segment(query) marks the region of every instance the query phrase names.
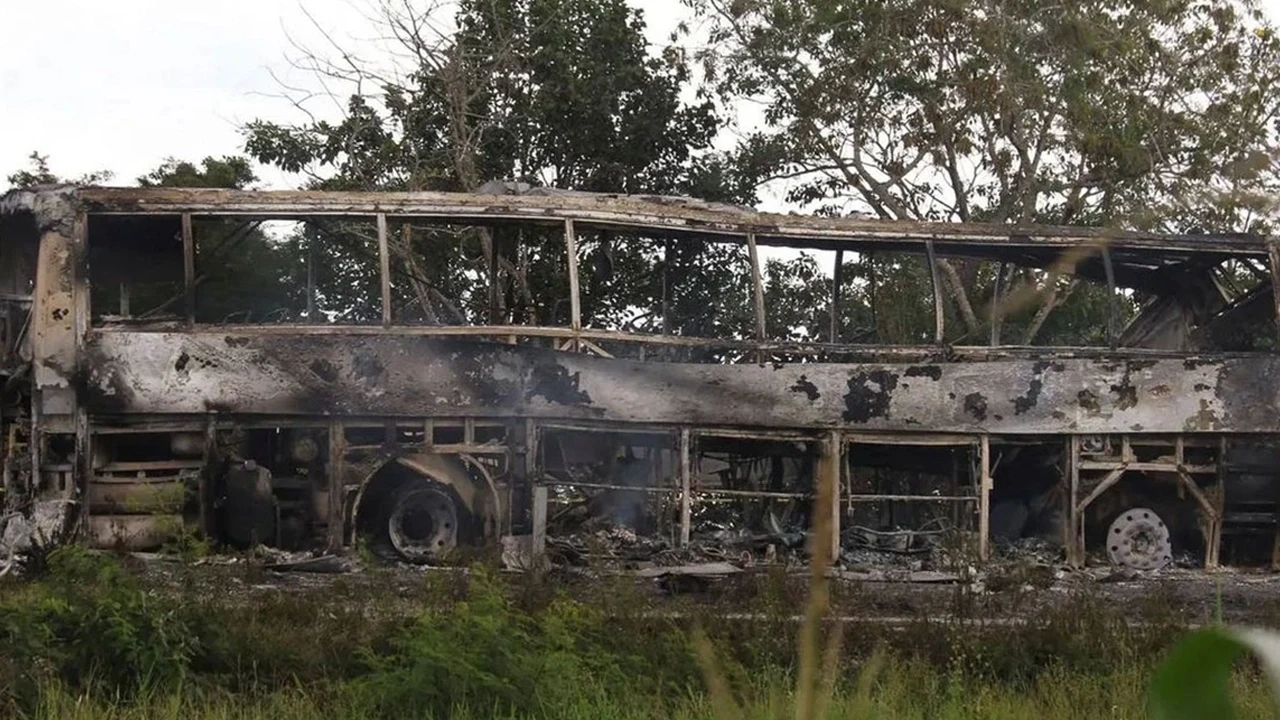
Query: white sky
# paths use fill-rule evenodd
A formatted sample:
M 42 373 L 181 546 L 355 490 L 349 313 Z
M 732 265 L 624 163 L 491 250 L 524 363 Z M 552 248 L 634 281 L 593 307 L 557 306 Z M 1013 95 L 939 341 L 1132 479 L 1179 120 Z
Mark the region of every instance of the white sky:
M 185 160 L 244 153 L 240 125 L 256 118 L 288 122 L 300 117 L 284 98 L 273 73 L 292 84 L 307 82 L 305 75 L 290 67 L 290 37 L 318 46 L 324 44 L 306 16 L 310 15 L 337 38 L 370 39 L 371 27 L 363 16 L 363 0 L 38 0 L 4 0 L 0 15 L 0 179 L 25 166 L 32 150 L 49 156 L 52 171 L 70 177 L 105 168 L 115 173 L 113 184 L 129 184 L 170 156 Z M 686 12 L 678 0 L 631 0 L 646 12 L 651 42 L 662 43 Z M 258 173 L 266 185 L 285 186 L 290 179 L 268 167 Z
M 308 81 L 288 64 L 289 34 L 311 44 L 320 42 L 307 17 L 308 13 L 337 37 L 368 39 L 371 31 L 360 11 L 366 0 L 6 0 L 0 12 L 0 179 L 25 165 L 32 150 L 48 155 L 53 172 L 70 177 L 101 169 L 114 172 L 116 184 L 129 184 L 170 156 L 190 160 L 244 152 L 239 126 L 255 117 L 287 122 L 300 117 L 282 97 L 273 73 L 294 84 Z M 652 43 L 661 44 L 687 12 L 678 0 L 630 0 L 644 11 Z M 290 179 L 267 167 L 258 172 L 267 186 L 286 186 Z M 1280 0 L 1262 0 L 1274 17 L 1280 18 Z

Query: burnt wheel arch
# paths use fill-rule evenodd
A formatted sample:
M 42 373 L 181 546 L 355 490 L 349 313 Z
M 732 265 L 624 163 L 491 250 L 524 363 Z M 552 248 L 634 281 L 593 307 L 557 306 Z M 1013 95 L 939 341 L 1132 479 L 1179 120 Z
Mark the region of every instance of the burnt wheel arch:
M 421 455 L 389 460 L 366 480 L 355 502 L 353 524 L 356 542 L 365 543 L 374 555 L 387 560 L 426 563 L 442 560 L 456 548 L 479 545 L 487 541 L 488 490 L 461 461 L 451 457 Z

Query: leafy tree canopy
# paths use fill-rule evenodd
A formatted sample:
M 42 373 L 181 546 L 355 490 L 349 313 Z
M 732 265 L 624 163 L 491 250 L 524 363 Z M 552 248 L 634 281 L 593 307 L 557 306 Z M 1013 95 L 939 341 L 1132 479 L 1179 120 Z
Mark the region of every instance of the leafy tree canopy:
M 740 151 L 779 177 L 797 178 L 790 199 L 824 209 L 847 207 L 895 218 L 1139 225 L 1178 231 L 1193 227 L 1242 230 L 1260 221 L 1256 191 L 1271 187 L 1280 77 L 1280 40 L 1252 0 L 1089 0 L 1065 5 L 1034 0 L 818 0 L 798 4 L 768 0 L 690 0 L 710 23 L 713 43 L 703 58 L 722 96 L 764 102 L 768 125 L 745 138 Z
M 1277 111 L 1280 107 L 1280 40 L 1253 0 L 1091 0 L 1065 4 L 1031 0 L 811 0 L 689 0 L 711 37 L 700 57 L 717 94 L 729 101 L 763 105 L 765 124 L 741 139 L 738 162 L 788 186 L 788 200 L 822 213 L 867 212 L 883 218 L 1105 225 L 1174 231 L 1268 229 L 1273 208 Z M 944 275 L 962 331 L 971 336 L 984 324 L 970 296 L 989 297 L 996 273 L 972 263 L 943 263 Z M 1100 305 L 1096 291 L 1068 295 L 1075 286 L 1062 279 L 1024 273 L 1013 282 L 1039 284 L 1046 308 L 1069 299 L 1083 309 Z M 1075 335 L 1084 336 L 1099 322 L 1095 312 L 1079 312 Z M 1030 338 L 1045 319 L 1024 308 Z
M 198 165 L 190 162 L 169 158 L 154 170 L 136 180 L 141 187 L 164 187 L 248 189 L 258 180 L 248 159 L 241 156 L 225 156 L 221 158 L 207 157 Z
M 49 165 L 49 156 L 41 154 L 37 151 L 33 151 L 29 156 L 29 167 L 15 172 L 7 176 L 6 181 L 14 188 L 26 188 L 42 185 L 70 184 L 89 185 L 99 184 L 107 181 L 114 175 L 110 172 L 102 170 L 91 172 L 75 178 L 65 178 L 57 175 L 52 172 Z
M 347 52 L 337 64 L 313 54 L 305 62 L 329 79 L 356 83 L 342 118 L 289 126 L 260 120 L 247 127 L 247 152 L 286 171 L 311 173 L 313 188 L 474 190 L 490 180 L 513 180 L 542 186 L 603 192 L 682 194 L 744 202 L 753 202 L 755 182 L 708 149 L 721 123 L 711 99 L 689 91 L 690 71 L 679 53 L 650 54 L 641 14 L 622 0 L 463 0 L 452 15 L 442 6 L 415 2 L 373 5 L 402 62 L 387 70 L 354 63 Z M 562 234 L 557 231 L 402 228 L 392 230 L 397 317 L 420 322 L 568 322 L 568 292 Z M 745 301 L 724 296 L 725 288 L 748 288 L 744 255 L 738 248 L 668 249 L 662 241 L 587 233 L 582 237 L 583 321 L 596 326 L 684 332 L 736 331 Z M 331 268 L 368 257 L 371 238 L 367 228 L 313 228 Z M 377 306 L 367 289 L 333 289 L 353 304 Z M 735 278 L 711 278 L 726 267 L 738 268 Z M 495 266 L 498 297 L 488 296 Z M 691 276 L 703 282 L 677 282 L 675 278 Z

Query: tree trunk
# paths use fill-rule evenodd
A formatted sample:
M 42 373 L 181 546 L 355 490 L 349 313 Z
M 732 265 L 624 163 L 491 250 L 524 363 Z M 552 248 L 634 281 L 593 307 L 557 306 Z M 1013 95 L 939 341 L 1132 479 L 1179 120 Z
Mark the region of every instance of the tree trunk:
M 947 259 L 939 258 L 937 264 L 947 281 L 949 293 L 962 318 L 969 332 L 976 332 L 981 324 L 977 317 L 969 300 L 965 283 L 953 265 Z
M 1077 286 L 1079 281 L 1074 278 L 1060 293 L 1057 284 L 1058 276 L 1050 276 L 1048 281 L 1049 287 L 1048 293 L 1043 304 L 1033 318 L 1032 322 L 1025 331 L 1022 343 L 1024 345 L 1031 345 L 1049 316 L 1056 307 L 1067 300 Z

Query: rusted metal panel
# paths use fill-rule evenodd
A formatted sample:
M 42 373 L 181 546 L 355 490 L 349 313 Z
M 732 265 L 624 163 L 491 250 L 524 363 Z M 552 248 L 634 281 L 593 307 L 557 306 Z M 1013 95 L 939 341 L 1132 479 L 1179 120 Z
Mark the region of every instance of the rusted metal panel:
M 1018 434 L 1134 432 L 1265 431 L 1274 427 L 1275 385 L 1264 380 L 1275 375 L 1277 360 L 1268 356 L 1232 361 L 1146 360 L 1036 360 L 918 365 L 890 364 L 824 364 L 701 366 L 597 362 L 582 357 L 559 360 L 564 376 L 573 380 L 571 397 L 585 398 L 608 419 L 648 421 L 686 422 L 699 425 L 731 424 L 786 427 L 842 427 L 848 430 L 998 433 Z M 528 400 L 532 413 L 550 411 L 556 403 L 535 396 Z M 1235 386 L 1252 376 L 1264 379 L 1246 389 Z
M 94 413 L 159 412 L 235 412 L 306 415 L 346 414 L 475 416 L 513 410 L 521 392 L 525 372 L 521 356 L 505 346 L 391 336 L 355 338 L 259 337 L 222 333 L 161 334 L 112 332 L 91 334 L 81 381 L 83 396 Z
M 196 326 L 197 332 L 218 333 L 229 328 L 236 334 L 291 336 L 404 336 L 497 339 L 508 340 L 512 338 L 581 339 L 586 347 L 592 346 L 587 341 L 631 343 L 648 345 L 704 348 L 839 358 L 847 362 L 896 362 L 918 364 L 941 362 L 967 362 L 1050 357 L 1065 358 L 1105 358 L 1117 356 L 1117 350 L 1101 347 L 1006 345 L 994 347 L 986 345 L 909 345 L 808 342 L 761 342 L 745 339 L 728 339 L 589 329 L 576 331 L 569 327 L 522 325 L 452 325 L 387 327 L 366 325 L 237 324 L 233 326 L 206 324 Z M 103 325 L 95 332 L 187 332 L 183 324 L 166 321 L 142 324 L 116 323 Z M 1190 354 L 1186 349 L 1145 347 L 1125 347 L 1118 352 L 1129 358 L 1183 358 Z M 1249 356 L 1249 351 L 1214 352 L 1218 358 Z M 562 346 L 573 343 L 556 343 Z
M 201 333 L 185 334 L 111 332 L 91 334 L 79 383 L 90 412 L 323 414 L 384 416 L 529 417 L 610 422 L 732 427 L 837 428 L 849 431 L 1033 434 L 1082 433 L 1275 432 L 1280 358 L 1264 355 L 1195 359 L 1097 359 L 1073 358 L 930 364 L 691 365 L 634 362 L 502 344 L 403 336 L 301 337 Z
M 75 363 L 76 343 L 75 293 L 72 255 L 76 250 L 72 235 L 53 230 L 43 234 L 40 246 L 34 302 L 35 317 L 32 330 L 34 361 L 34 378 L 36 387 L 46 391 L 69 387 L 68 376 Z M 46 412 L 71 413 L 71 408 L 56 410 L 46 408 Z
M 87 327 L 88 290 L 86 273 L 86 217 L 76 209 L 69 189 L 61 188 L 42 192 L 9 194 L 0 205 L 14 211 L 13 198 L 17 197 L 31 214 L 40 235 L 33 302 L 31 336 L 33 395 L 33 434 L 38 437 L 45 433 L 75 433 L 78 453 L 87 443 L 87 422 L 79 410 L 72 379 L 78 361 L 80 341 Z M 39 441 L 33 444 L 33 467 L 40 467 Z
M 583 223 L 626 225 L 659 230 L 744 236 L 755 232 L 762 245 L 776 240 L 852 240 L 896 242 L 934 240 L 941 245 L 959 241 L 1010 246 L 1050 246 L 1073 247 L 1104 242 L 1114 248 L 1154 248 L 1189 253 L 1242 252 L 1263 257 L 1267 252 L 1264 238 L 1244 235 L 1173 236 L 1096 228 L 886 221 L 861 218 L 829 218 L 764 213 L 745 208 L 678 197 L 630 196 L 569 192 L 549 194 L 500 195 L 427 192 L 401 193 L 278 191 L 249 191 L 166 188 L 81 188 L 78 195 L 94 212 L 140 214 L 171 214 L 179 212 L 280 217 L 375 215 L 379 213 L 476 221 L 521 220 L 559 224 L 572 217 Z

